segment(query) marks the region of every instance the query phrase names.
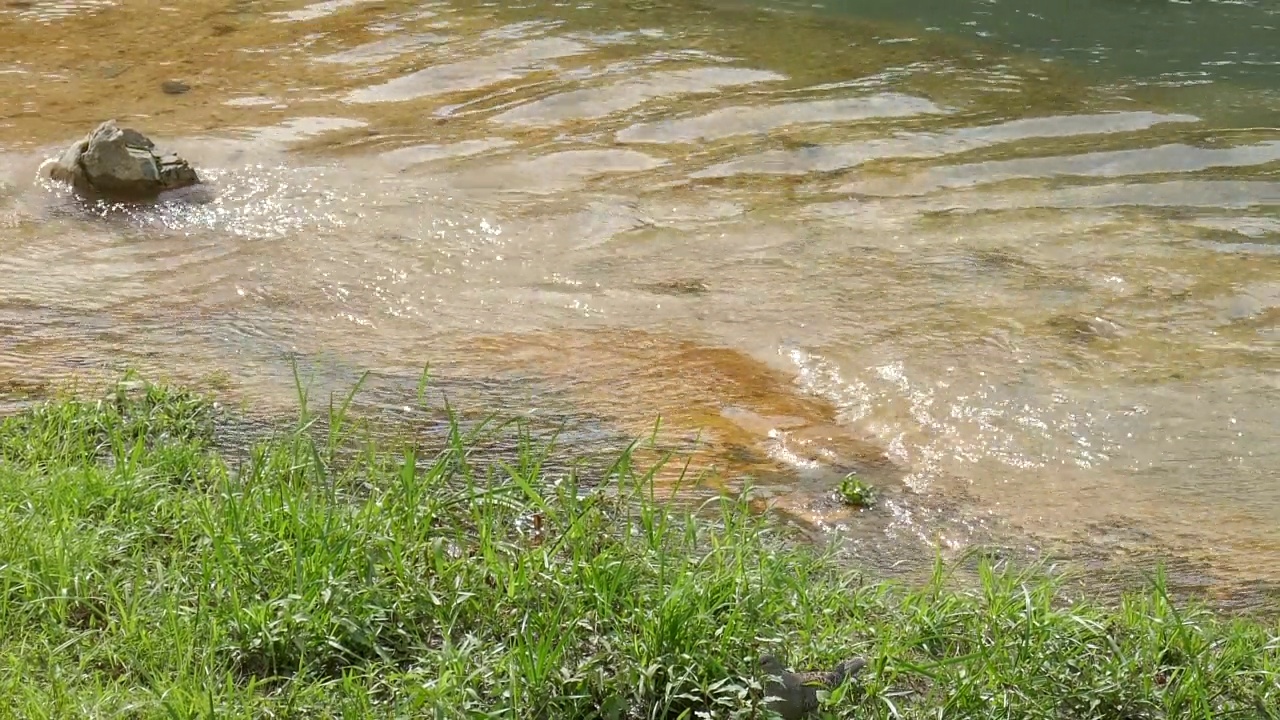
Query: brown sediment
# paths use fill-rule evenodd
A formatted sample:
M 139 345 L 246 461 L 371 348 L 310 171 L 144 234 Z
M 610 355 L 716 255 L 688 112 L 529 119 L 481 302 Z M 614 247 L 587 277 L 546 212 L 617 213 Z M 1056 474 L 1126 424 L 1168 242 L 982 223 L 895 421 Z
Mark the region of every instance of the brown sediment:
M 549 72 L 520 70 L 521 83 L 503 82 L 484 67 L 472 84 L 425 98 L 436 109 L 463 100 L 448 116 L 423 114 L 423 102 L 349 103 L 351 94 L 457 62 L 457 56 L 498 57 L 505 51 L 503 42 L 476 42 L 476 36 L 503 26 L 545 20 L 543 10 L 511 8 L 450 9 L 441 16 L 441 28 L 431 29 L 434 18 L 413 18 L 418 5 L 407 2 L 356 3 L 289 22 L 284 9 L 269 11 L 259 3 L 197 0 L 172 7 L 149 1 L 68 9 L 51 22 L 40 22 L 40 3 L 23 14 L 0 14 L 0 47 L 14 48 L 20 73 L 0 85 L 0 143 L 19 144 L 58 142 L 76 136 L 106 117 L 140 122 L 169 136 L 256 125 L 305 112 L 353 116 L 369 122 L 372 134 L 356 134 L 329 148 L 385 142 L 381 136 L 418 135 L 428 122 L 442 138 L 456 135 L 455 123 L 464 116 L 540 92 L 534 76 L 552 79 Z M 835 25 L 800 18 L 778 24 L 770 13 L 716 4 L 716 18 L 740 17 L 736 33 L 707 33 L 695 14 L 682 6 L 637 13 L 604 7 L 620 30 L 634 31 L 657 26 L 671 28 L 671 40 L 647 40 L 654 53 L 695 50 L 722 57 L 767 55 L 767 63 L 791 83 L 820 82 L 834 74 L 856 77 L 888 68 L 945 60 L 958 67 L 944 74 L 913 73 L 909 82 L 946 104 L 963 96 L 964 67 L 983 63 L 967 59 L 956 42 L 938 36 L 901 48 L 847 40 L 850 31 L 869 39 L 885 28 L 845 21 Z M 371 28 L 378 22 L 403 22 L 407 33 L 428 31 L 467 48 L 465 53 L 434 50 L 429 44 L 419 52 L 391 53 L 365 65 L 317 61 L 327 56 L 387 39 Z M 1055 80 L 1024 86 L 1018 101 L 1060 110 L 1079 107 L 1089 88 L 1054 68 L 1028 63 L 1029 71 Z M 590 58 L 626 62 L 636 51 L 632 43 L 591 46 Z M 594 29 L 595 13 L 579 19 L 570 13 L 551 38 Z M 839 53 L 796 54 L 793 48 L 815 42 Z M 512 135 L 551 139 L 553 128 L 533 128 Z M 261 106 L 228 104 L 229 99 L 260 96 L 270 101 Z M 179 95 L 165 94 L 164 85 L 177 82 L 192 89 Z M 580 130 L 597 131 L 599 121 L 585 118 Z M 750 22 L 753 13 L 771 22 Z
M 656 426 L 655 446 L 688 447 L 687 440 L 697 438 L 695 450 L 681 454 L 693 472 L 716 469 L 721 478 L 761 472 L 793 472 L 823 468 L 833 473 L 860 471 L 887 478 L 901 472 L 876 440 L 839 424 L 836 407 L 823 398 L 804 394 L 786 372 L 737 349 L 704 345 L 678 336 L 638 330 L 599 330 L 488 336 L 477 341 L 476 351 L 503 357 L 503 362 L 568 389 L 577 402 L 618 422 L 621 430 L 639 437 L 650 435 Z M 675 461 L 666 468 L 668 473 L 683 473 L 685 466 Z

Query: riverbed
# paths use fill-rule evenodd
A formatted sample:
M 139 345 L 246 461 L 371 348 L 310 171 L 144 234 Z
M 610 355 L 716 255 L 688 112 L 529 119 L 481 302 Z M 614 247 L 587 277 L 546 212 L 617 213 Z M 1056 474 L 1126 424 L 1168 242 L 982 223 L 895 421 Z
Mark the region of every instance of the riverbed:
M 814 6 L 777 2 L 608 0 L 586 3 L 282 1 L 21 0 L 0 7 L 0 383 L 13 398 L 83 374 L 132 366 L 189 383 L 209 382 L 248 407 L 285 413 L 293 406 L 291 362 L 298 359 L 329 389 L 343 391 L 367 368 L 408 397 L 425 365 L 457 404 L 569 422 L 577 452 L 612 450 L 619 438 L 651 436 L 730 488 L 751 481 L 784 512 L 885 566 L 992 543 L 1091 559 L 1170 558 L 1203 586 L 1232 590 L 1280 581 L 1280 24 L 1267 2 L 1231 4 L 1232 34 L 1200 12 L 1148 2 L 1127 15 L 1106 3 L 1068 4 L 895 2 Z M 88 208 L 37 175 L 40 163 L 108 117 L 138 128 L 193 161 L 217 194 L 210 204 Z M 856 470 L 883 491 L 879 510 L 859 514 L 832 499 L 835 482 Z M 1202 37 L 1198 55 L 1171 37 Z M 171 78 L 191 87 L 180 95 L 160 89 Z

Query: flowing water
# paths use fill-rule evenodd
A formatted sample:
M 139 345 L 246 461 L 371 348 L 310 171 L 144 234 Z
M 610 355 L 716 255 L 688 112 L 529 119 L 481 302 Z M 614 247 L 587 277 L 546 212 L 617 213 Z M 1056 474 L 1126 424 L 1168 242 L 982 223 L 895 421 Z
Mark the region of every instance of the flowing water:
M 1064 550 L 1085 559 L 1169 557 L 1205 585 L 1228 588 L 1280 581 L 1280 4 L 1265 0 L 1187 3 L 1056 0 L 872 0 L 817 6 L 759 0 L 610 0 L 516 3 L 301 0 L 8 0 L 0 5 L 0 382 L 11 396 L 106 365 L 128 364 L 189 381 L 216 376 L 226 393 L 263 410 L 290 408 L 290 358 L 303 358 L 340 390 L 365 368 L 378 372 L 394 408 L 426 364 L 457 405 L 544 416 L 572 426 L 569 442 L 588 452 L 651 431 L 660 415 L 658 436 L 734 486 L 750 476 L 780 509 L 884 562 L 991 542 Z M 39 163 L 108 117 L 138 128 L 193 161 L 216 192 L 212 202 L 135 207 L 87 206 L 38 176 Z M 880 509 L 851 513 L 831 498 L 835 482 L 856 469 L 883 491 Z M 183 95 L 160 90 L 172 78 L 191 86 Z

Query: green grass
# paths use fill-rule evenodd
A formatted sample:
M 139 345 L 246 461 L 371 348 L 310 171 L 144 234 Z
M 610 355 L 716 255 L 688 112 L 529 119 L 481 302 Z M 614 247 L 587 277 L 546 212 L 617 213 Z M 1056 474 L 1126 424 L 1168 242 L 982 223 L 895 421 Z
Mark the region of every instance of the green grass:
M 840 483 L 837 490 L 841 498 L 846 504 L 857 507 L 870 507 L 875 504 L 876 496 L 874 488 L 860 479 L 856 473 L 849 473 Z
M 93 401 L 63 397 L 0 423 L 0 718 L 97 718 L 585 718 L 764 717 L 754 659 L 761 651 L 783 651 L 797 666 L 829 666 L 853 653 L 872 662 L 831 712 L 844 718 L 1280 718 L 1278 627 L 1171 605 L 1159 582 L 1111 607 L 1070 598 L 1047 574 L 984 565 L 978 583 L 960 584 L 940 565 L 932 582 L 914 589 L 867 581 L 817 549 L 792 541 L 738 498 L 723 497 L 692 509 L 652 496 L 646 473 L 623 454 L 607 473 L 584 477 L 542 470 L 554 450 L 523 439 L 514 463 L 489 462 L 472 452 L 488 433 L 520 433 L 518 426 L 458 426 L 434 447 L 374 447 L 332 403 L 321 435 L 306 411 L 295 427 L 233 455 L 218 446 L 216 410 L 207 400 L 176 389 L 146 386 Z

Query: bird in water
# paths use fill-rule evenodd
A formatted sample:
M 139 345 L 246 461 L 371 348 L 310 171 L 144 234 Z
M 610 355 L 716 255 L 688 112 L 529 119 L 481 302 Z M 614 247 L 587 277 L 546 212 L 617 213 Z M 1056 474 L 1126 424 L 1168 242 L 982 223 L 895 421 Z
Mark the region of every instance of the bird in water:
M 766 707 L 780 714 L 783 720 L 799 720 L 819 707 L 818 691 L 822 689 L 829 690 L 833 689 L 862 670 L 868 662 L 862 658 L 853 658 L 841 662 L 831 671 L 792 672 L 787 670 L 776 656 L 767 653 L 759 659 L 760 670 L 767 676 L 765 685 L 766 695 L 774 698 L 767 703 Z

